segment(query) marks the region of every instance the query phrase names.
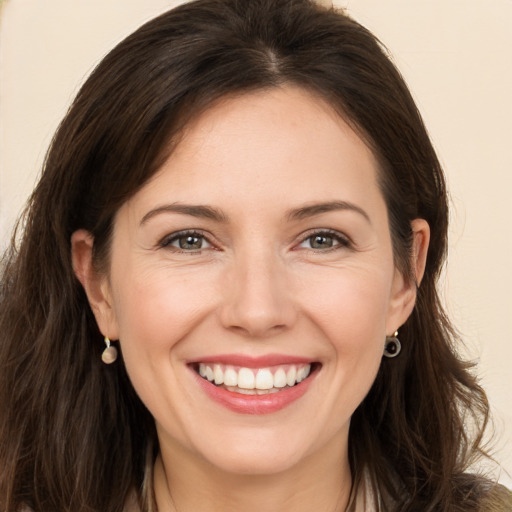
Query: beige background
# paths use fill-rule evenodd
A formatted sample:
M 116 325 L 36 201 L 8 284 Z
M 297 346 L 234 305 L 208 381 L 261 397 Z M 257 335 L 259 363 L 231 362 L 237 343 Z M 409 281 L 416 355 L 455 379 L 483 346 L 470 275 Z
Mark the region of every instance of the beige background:
M 448 308 L 467 341 L 468 355 L 480 361 L 479 374 L 488 392 L 495 415 L 496 429 L 501 435 L 495 445 L 497 458 L 502 464 L 501 480 L 512 488 L 512 235 L 510 206 L 512 191 L 512 0 L 340 0 L 337 4 L 346 7 L 349 13 L 377 34 L 390 50 L 411 88 L 425 119 L 447 173 L 452 199 L 451 247 L 446 277 L 442 284 Z M 0 248 L 5 246 L 12 225 L 33 185 L 52 134 L 79 85 L 97 62 L 113 45 L 143 22 L 179 2 L 160 0 L 3 0 L 0 39 Z

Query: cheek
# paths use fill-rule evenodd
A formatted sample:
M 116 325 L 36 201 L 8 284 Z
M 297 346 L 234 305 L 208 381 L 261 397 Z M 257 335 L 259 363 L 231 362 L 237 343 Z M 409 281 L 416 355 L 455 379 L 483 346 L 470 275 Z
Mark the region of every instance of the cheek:
M 125 356 L 134 355 L 158 358 L 181 340 L 202 320 L 211 302 L 211 286 L 204 286 L 208 281 L 204 276 L 200 279 L 198 273 L 190 275 L 181 274 L 173 270 L 167 271 L 156 270 L 142 273 L 130 272 L 131 276 L 138 276 L 129 280 L 118 279 L 118 285 L 114 291 L 115 314 L 119 325 L 120 341 Z
M 333 360 L 337 370 L 337 378 L 343 381 L 343 385 L 354 389 L 354 397 L 358 396 L 361 401 L 372 383 L 381 362 L 385 336 L 386 306 L 386 296 L 374 293 L 369 293 L 363 289 L 359 288 L 351 291 L 347 290 L 340 292 L 337 298 L 339 307 L 335 311 L 331 311 L 324 321 L 327 337 L 331 342 L 334 355 Z
M 327 395 L 331 392 L 332 407 L 343 417 L 351 414 L 364 398 L 372 385 L 382 360 L 386 331 L 386 322 L 389 305 L 391 284 L 390 273 L 377 271 L 369 273 L 356 271 L 333 274 L 323 282 L 323 286 L 314 287 L 308 297 L 308 312 L 313 321 L 322 331 L 329 357 L 325 361 L 330 377 L 321 383 L 326 388 L 321 391 Z M 317 279 L 317 285 L 322 284 L 322 280 Z
M 377 344 L 384 344 L 387 314 L 390 302 L 391 280 L 387 272 L 342 271 L 331 272 L 322 279 L 317 278 L 314 286 L 310 286 L 308 294 L 304 294 L 303 302 L 307 304 L 306 309 L 317 325 L 321 327 L 339 354 L 352 354 L 364 353 L 364 348 Z
M 127 372 L 134 387 L 141 399 L 156 418 L 163 411 L 173 415 L 176 390 L 180 389 L 180 344 L 195 327 L 202 322 L 211 302 L 206 296 L 212 292 L 202 285 L 197 275 L 188 277 L 184 275 L 179 276 L 175 273 L 160 270 L 124 273 L 125 278 L 116 280 L 117 286 L 113 289 L 114 295 L 115 312 L 119 328 L 119 342 Z M 175 424 L 178 419 L 173 416 Z

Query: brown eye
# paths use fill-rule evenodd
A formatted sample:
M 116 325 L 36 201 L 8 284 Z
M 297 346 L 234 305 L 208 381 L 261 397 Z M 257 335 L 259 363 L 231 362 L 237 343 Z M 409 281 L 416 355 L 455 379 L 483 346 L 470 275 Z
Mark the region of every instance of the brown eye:
M 196 232 L 182 232 L 173 234 L 166 238 L 161 244 L 162 247 L 183 252 L 198 252 L 203 249 L 210 248 L 211 245 L 203 234 Z

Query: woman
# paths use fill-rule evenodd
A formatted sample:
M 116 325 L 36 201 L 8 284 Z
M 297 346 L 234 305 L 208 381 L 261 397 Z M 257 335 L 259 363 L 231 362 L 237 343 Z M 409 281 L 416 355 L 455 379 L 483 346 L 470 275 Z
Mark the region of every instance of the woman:
M 332 510 L 431 511 L 510 510 L 511 495 L 488 480 L 466 473 L 478 455 L 488 413 L 486 396 L 453 349 L 454 333 L 439 303 L 435 284 L 446 250 L 447 208 L 443 174 L 409 91 L 373 36 L 350 18 L 305 0 L 200 0 L 179 7 L 146 24 L 107 55 L 82 88 L 53 140 L 40 181 L 30 201 L 21 244 L 6 256 L 1 287 L 0 460 L 1 510 L 65 511 Z

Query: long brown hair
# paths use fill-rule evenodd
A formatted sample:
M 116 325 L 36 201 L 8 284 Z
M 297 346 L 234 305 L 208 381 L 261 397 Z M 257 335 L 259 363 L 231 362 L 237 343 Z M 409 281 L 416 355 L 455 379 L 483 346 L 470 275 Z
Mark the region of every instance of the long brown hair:
M 152 510 L 152 467 L 158 447 L 153 419 L 131 386 L 122 361 L 108 367 L 100 363 L 103 340 L 71 264 L 70 236 L 82 227 L 94 235 L 94 261 L 99 271 L 107 267 L 113 217 L 121 205 L 144 185 L 175 146 L 186 123 L 222 96 L 291 83 L 320 94 L 352 125 L 372 149 L 380 162 L 380 185 L 387 204 L 396 265 L 406 275 L 410 276 L 411 220 L 422 217 L 430 224 L 431 236 L 426 272 L 418 292 L 416 308 L 400 333 L 403 350 L 399 358 L 384 361 L 369 394 L 353 415 L 350 432 L 350 461 L 355 489 L 367 473 L 376 493 L 382 497 L 381 511 L 479 511 L 490 483 L 465 473 L 478 453 L 489 411 L 486 396 L 454 347 L 455 336 L 438 298 L 436 282 L 445 257 L 448 213 L 444 176 L 410 92 L 381 45 L 370 32 L 341 12 L 325 9 L 308 0 L 200 0 L 177 7 L 143 26 L 108 54 L 83 86 L 57 132 L 49 150 L 41 178 L 27 206 L 20 243 L 13 242 L 3 259 L 0 303 L 0 510 L 13 511 L 25 505 L 36 511 L 122 511 L 129 492 L 135 491 L 143 510 Z M 472 424 L 471 437 L 465 425 Z

